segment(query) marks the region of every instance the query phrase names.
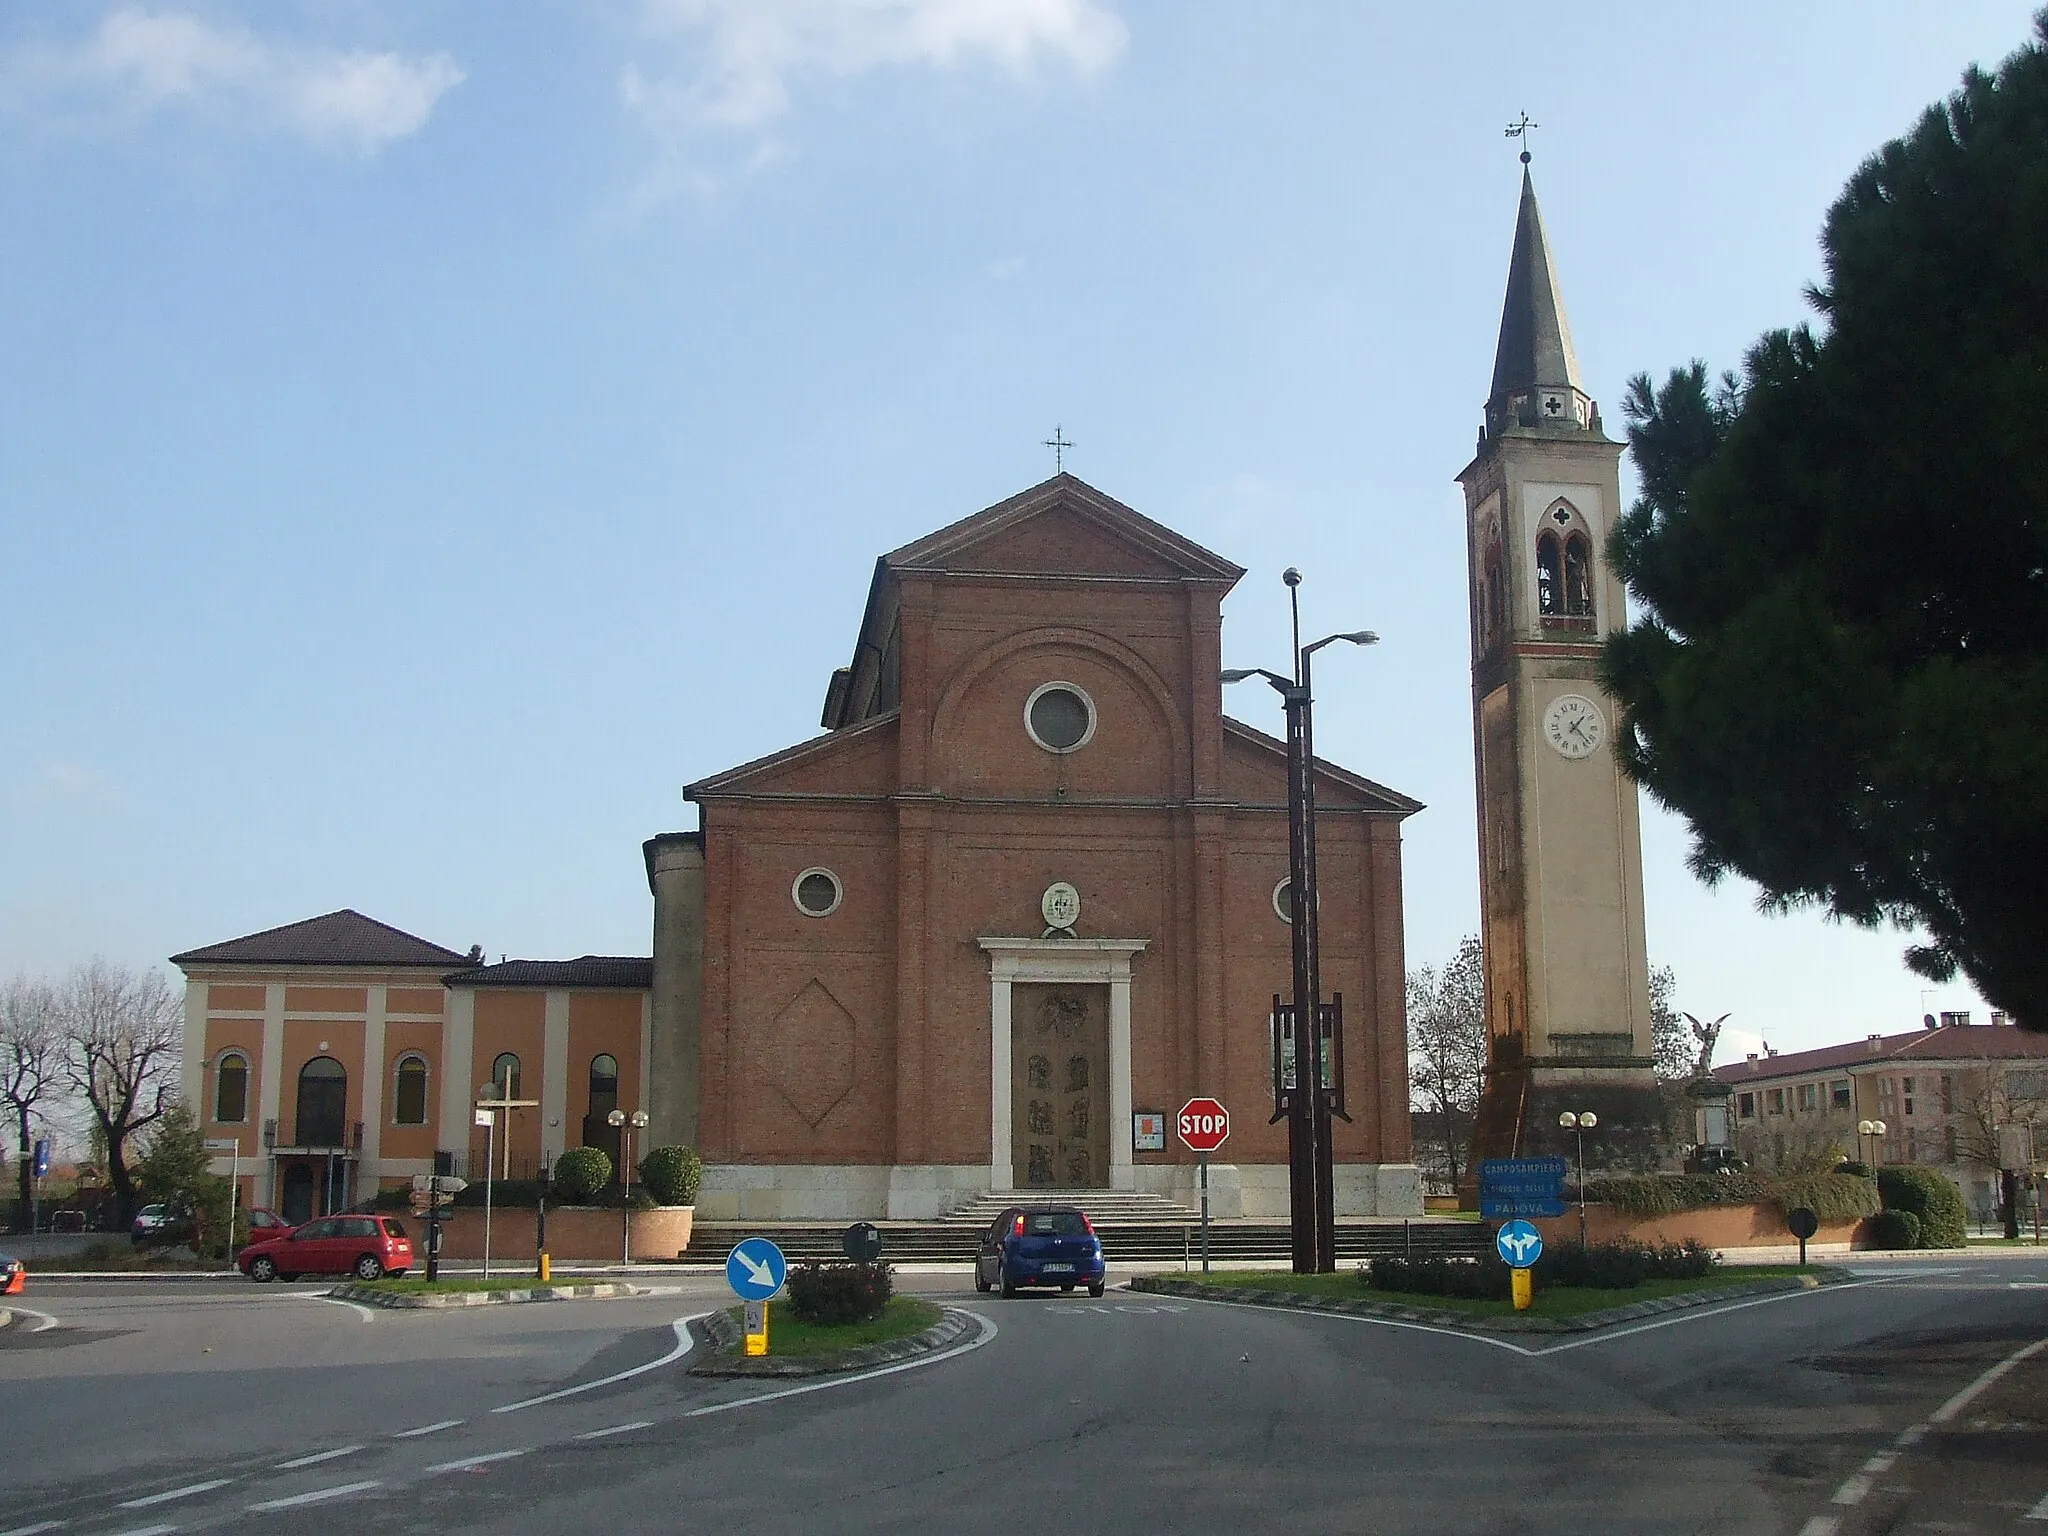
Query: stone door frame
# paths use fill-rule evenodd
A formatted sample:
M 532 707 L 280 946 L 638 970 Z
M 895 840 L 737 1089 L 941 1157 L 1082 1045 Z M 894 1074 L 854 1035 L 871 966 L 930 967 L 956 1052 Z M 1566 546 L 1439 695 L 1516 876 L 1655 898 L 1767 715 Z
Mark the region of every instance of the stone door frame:
M 1019 1188 L 1012 1156 L 1014 1141 L 1012 1083 L 1012 985 L 1018 982 L 1089 983 L 1108 984 L 1110 1188 L 1121 1190 L 1135 1189 L 1130 1133 L 1133 1100 L 1131 1078 L 1131 968 L 1134 957 L 1150 946 L 1146 939 L 1078 939 L 982 937 L 976 943 L 989 956 L 991 987 L 991 1135 L 989 1167 L 992 1191 L 1007 1192 Z

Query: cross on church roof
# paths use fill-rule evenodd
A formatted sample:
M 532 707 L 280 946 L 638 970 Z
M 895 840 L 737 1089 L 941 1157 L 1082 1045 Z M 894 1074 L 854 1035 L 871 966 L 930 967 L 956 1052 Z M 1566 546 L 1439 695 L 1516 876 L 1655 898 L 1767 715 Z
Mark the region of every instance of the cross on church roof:
M 1528 147 L 1530 131 L 1541 126 L 1531 120 L 1524 109 L 1518 121 L 1508 124 L 1504 131 L 1506 137 L 1523 139 L 1523 147 L 1519 157 L 1522 164 L 1527 165 L 1531 160 L 1531 154 Z
M 1065 447 L 1074 446 L 1073 442 L 1064 438 L 1062 428 L 1056 424 L 1054 436 L 1043 441 L 1043 445 L 1053 447 L 1056 455 L 1056 473 L 1063 472 L 1063 455 Z

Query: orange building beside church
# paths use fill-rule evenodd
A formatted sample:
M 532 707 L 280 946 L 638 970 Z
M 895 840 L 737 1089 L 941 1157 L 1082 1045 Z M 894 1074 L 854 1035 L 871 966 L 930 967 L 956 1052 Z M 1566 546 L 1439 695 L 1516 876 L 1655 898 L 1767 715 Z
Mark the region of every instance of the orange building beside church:
M 235 1137 L 250 1199 L 288 1204 L 293 1219 L 359 1202 L 452 1154 L 473 1173 L 486 1152 L 471 1101 L 493 1083 L 533 1106 L 509 1112 L 513 1172 L 610 1137 L 609 1108 L 650 1112 L 642 1146 L 695 1144 L 707 1163 L 698 1209 L 705 1218 L 830 1219 L 933 1217 L 990 1190 L 1119 1190 L 1192 1198 L 1193 1157 L 1137 1144 L 1133 1116 L 1214 1094 L 1235 1112 L 1232 1139 L 1212 1165 L 1212 1207 L 1221 1216 L 1286 1214 L 1286 1131 L 1271 1115 L 1272 998 L 1291 986 L 1285 745 L 1222 714 L 1222 601 L 1243 570 L 1065 473 L 881 558 L 850 662 L 829 679 L 820 737 L 689 785 L 702 827 L 653 837 L 643 851 L 654 904 L 652 955 L 490 965 L 347 911 L 187 952 L 187 1084 L 212 1137 Z M 1335 1127 L 1338 1213 L 1418 1214 L 1421 1188 L 1409 1154 L 1400 827 L 1417 802 L 1325 762 L 1316 779 L 1323 987 L 1343 998 L 1348 1123 Z

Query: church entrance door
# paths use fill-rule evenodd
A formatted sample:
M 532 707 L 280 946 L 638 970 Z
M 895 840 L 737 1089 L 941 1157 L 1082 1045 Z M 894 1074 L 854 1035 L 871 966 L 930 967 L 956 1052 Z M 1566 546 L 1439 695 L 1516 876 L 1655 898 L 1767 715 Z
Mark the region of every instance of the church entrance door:
M 1110 1186 L 1110 1109 L 1109 986 L 1101 984 L 1031 983 L 1015 983 L 1012 998 L 1012 1077 L 1013 1161 L 1018 1187 L 1027 1189 L 1102 1188 Z

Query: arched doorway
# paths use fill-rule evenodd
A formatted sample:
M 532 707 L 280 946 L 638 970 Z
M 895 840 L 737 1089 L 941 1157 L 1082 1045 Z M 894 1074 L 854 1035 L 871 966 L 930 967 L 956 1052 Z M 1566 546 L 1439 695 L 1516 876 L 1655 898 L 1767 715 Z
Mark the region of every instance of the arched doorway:
M 593 1056 L 588 1073 L 588 1110 L 583 1123 L 582 1145 L 603 1149 L 613 1161 L 615 1174 L 621 1150 L 619 1128 L 609 1125 L 607 1116 L 618 1107 L 618 1065 L 615 1057 L 607 1053 Z
M 305 1147 L 340 1148 L 344 1146 L 347 1091 L 347 1070 L 334 1058 L 322 1056 L 308 1061 L 299 1073 L 293 1144 Z

